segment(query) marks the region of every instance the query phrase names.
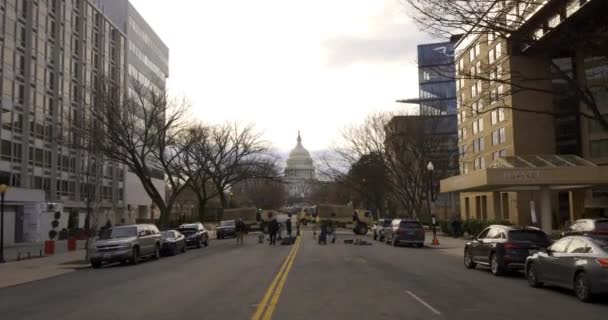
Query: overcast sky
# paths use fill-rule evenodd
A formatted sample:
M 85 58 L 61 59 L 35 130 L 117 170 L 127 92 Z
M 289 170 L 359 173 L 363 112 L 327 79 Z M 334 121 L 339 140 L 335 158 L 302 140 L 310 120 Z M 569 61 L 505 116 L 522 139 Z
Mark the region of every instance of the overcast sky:
M 187 96 L 193 103 L 195 115 L 202 120 L 211 123 L 233 120 L 254 124 L 277 149 L 288 152 L 295 145 L 298 128 L 302 131 L 303 145 L 311 151 L 327 149 L 338 138 L 341 127 L 361 121 L 367 113 L 383 110 L 402 110 L 405 106 L 394 103 L 397 98 L 418 97 L 416 57 L 416 44 L 435 40 L 418 31 L 409 19 L 400 0 L 174 0 L 130 0 L 133 4 L 170 48 L 170 74 L 168 85 L 171 94 Z

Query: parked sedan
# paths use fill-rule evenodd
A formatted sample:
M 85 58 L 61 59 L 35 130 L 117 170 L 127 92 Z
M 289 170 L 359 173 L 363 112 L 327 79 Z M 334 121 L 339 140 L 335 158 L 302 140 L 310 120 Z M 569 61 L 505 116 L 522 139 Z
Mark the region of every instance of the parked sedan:
M 568 229 L 568 230 L 562 233 L 562 236 L 581 235 L 587 235 L 604 239 L 608 239 L 608 219 L 602 218 L 604 219 L 580 219 L 575 221 Z
M 180 226 L 177 230 L 185 236 L 186 245 L 191 246 L 196 246 L 197 248 L 201 248 L 203 244 L 205 247 L 209 245 L 209 238 L 208 233 L 202 223 L 198 222 L 199 223 L 184 224 L 180 225 Z
M 186 243 L 185 236 L 176 230 L 161 231 L 161 254 L 166 255 L 175 255 L 179 252 L 185 253 L 187 247 Z
M 423 247 L 425 239 L 425 232 L 423 227 L 417 220 L 393 219 L 390 226 L 386 231 L 386 235 L 385 236 L 387 244 L 392 244 L 393 246 L 397 246 L 401 244 L 414 245 L 419 247 Z
M 578 298 L 582 301 L 590 301 L 597 294 L 608 292 L 608 241 L 586 236 L 569 236 L 559 240 L 545 250 L 534 254 L 526 260 L 526 274 L 529 284 L 533 287 L 539 287 L 545 284 L 558 286 L 573 290 Z
M 216 229 L 216 233 L 217 239 L 223 239 L 229 237 L 236 237 L 236 221 L 234 220 L 225 220 L 220 222 L 220 224 Z
M 391 225 L 392 219 L 379 219 L 374 225 L 372 228 L 373 236 L 373 240 L 385 241 L 385 236 L 388 229 Z
M 464 264 L 467 269 L 475 268 L 476 264 L 489 266 L 493 274 L 498 276 L 509 270 L 519 270 L 524 269 L 526 258 L 530 255 L 544 249 L 550 245 L 550 241 L 545 233 L 538 228 L 528 227 L 527 228 L 499 225 L 492 225 L 484 230 L 471 241 L 466 244 L 464 251 Z

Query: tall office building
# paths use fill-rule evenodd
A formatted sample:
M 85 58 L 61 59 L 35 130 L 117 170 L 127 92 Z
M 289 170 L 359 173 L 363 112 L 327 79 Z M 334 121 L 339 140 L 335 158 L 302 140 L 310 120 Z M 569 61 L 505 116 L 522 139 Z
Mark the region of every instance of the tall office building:
M 78 128 L 90 117 L 87 107 L 91 101 L 91 87 L 97 77 L 105 73 L 117 84 L 124 86 L 126 70 L 124 63 L 127 46 L 125 34 L 92 3 L 84 0 L 50 0 L 44 1 L 2 0 L 0 4 L 1 85 L 2 103 L 1 123 L 0 178 L 11 187 L 6 194 L 7 204 L 5 208 L 5 243 L 37 240 L 40 234 L 45 235 L 50 223 L 40 218 L 42 213 L 48 211 L 59 212 L 59 228 L 66 227 L 69 219 L 74 227 L 82 226 L 87 206 L 88 190 L 95 189 L 95 205 L 101 219 L 121 220 L 125 186 L 122 166 L 91 156 L 82 150 L 69 148 L 80 141 L 76 133 Z
M 132 95 L 133 80 L 147 88 L 157 92 L 165 90 L 166 80 L 169 75 L 168 61 L 170 52 L 164 43 L 128 0 L 97 0 L 99 7 L 121 30 L 126 36 L 127 43 L 126 48 L 126 65 L 125 69 L 128 93 Z M 154 206 L 150 198 L 145 191 L 138 177 L 133 173 L 127 170 L 125 177 L 125 202 L 126 206 L 125 219 L 131 221 L 138 219 L 158 218 L 159 212 Z M 153 182 L 163 197 L 165 193 L 164 171 L 152 169 Z
M 589 88 L 602 114 L 608 114 L 608 99 L 604 89 L 608 83 L 608 59 L 595 49 L 566 39 L 565 32 L 579 29 L 580 35 L 598 33 L 597 46 L 606 45 L 605 24 L 600 13 L 606 11 L 606 2 L 601 0 L 551 1 L 535 3 L 510 1 L 496 2 L 497 19 L 501 19 L 513 31 L 506 35 L 486 30 L 473 30 L 457 43 L 456 52 L 459 146 L 461 153 L 460 176 L 442 181 L 442 191 L 461 191 L 461 214 L 463 218 L 494 219 L 505 219 L 517 224 L 541 223 L 546 231 L 560 226 L 567 220 L 608 213 L 608 174 L 604 166 L 608 164 L 608 134 L 595 120 L 580 115 L 592 114 L 563 75 L 584 88 Z
M 435 181 L 458 174 L 458 149 L 456 144 L 457 136 L 456 89 L 456 78 L 454 60 L 454 45 L 461 36 L 454 36 L 448 41 L 418 45 L 419 97 L 399 101 L 419 105 L 419 116 L 400 116 L 392 118 L 389 131 L 394 135 L 402 133 L 412 134 L 423 130 L 430 148 L 434 149 L 434 154 L 428 154 L 426 162 L 432 161 L 435 167 Z M 458 202 L 457 195 L 451 194 L 441 194 L 436 198 L 434 213 L 444 219 L 450 219 L 457 211 Z M 426 170 L 426 163 L 424 168 L 419 169 Z

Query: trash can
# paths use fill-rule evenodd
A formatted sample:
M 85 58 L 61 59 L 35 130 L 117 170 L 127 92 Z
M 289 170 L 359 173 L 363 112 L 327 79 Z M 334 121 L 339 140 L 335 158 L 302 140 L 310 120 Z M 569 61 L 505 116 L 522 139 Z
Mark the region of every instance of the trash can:
M 45 255 L 53 255 L 55 250 L 55 241 L 53 240 L 46 240 L 44 244 L 44 251 Z

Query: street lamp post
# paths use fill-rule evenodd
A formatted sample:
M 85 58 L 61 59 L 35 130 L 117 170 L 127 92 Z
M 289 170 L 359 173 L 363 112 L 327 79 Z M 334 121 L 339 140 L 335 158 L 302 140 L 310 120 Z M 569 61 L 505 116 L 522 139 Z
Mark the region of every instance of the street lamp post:
M 437 195 L 434 186 L 434 167 L 433 163 L 429 161 L 427 165 L 427 170 L 429 174 L 429 187 L 427 197 L 427 202 L 430 215 L 431 213 L 431 218 L 433 237 L 433 245 L 437 245 L 439 244 L 436 233 L 436 219 L 435 215 L 432 211 L 432 202 L 436 201 Z
M 0 184 L 0 263 L 4 263 L 5 262 L 4 257 L 4 206 L 5 194 L 8 189 L 8 186 L 4 184 Z

